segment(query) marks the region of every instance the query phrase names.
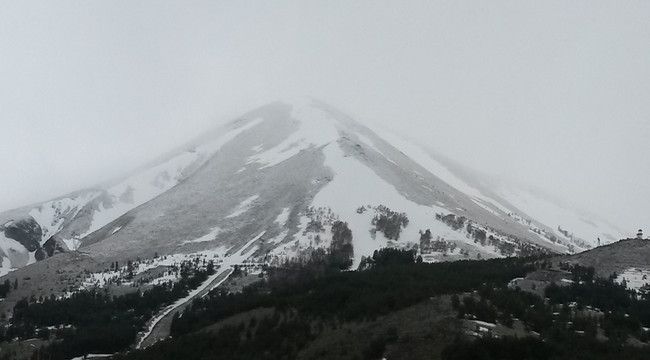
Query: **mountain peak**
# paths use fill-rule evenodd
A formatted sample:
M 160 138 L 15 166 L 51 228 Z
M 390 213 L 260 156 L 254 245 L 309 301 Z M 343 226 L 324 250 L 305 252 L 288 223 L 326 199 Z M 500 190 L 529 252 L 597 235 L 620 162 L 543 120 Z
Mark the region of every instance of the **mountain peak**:
M 561 222 L 552 217 L 550 222 L 530 216 L 526 207 L 535 197 L 526 197 L 520 208 L 497 193 L 450 167 L 430 153 L 399 139 L 393 134 L 377 134 L 331 105 L 309 97 L 295 97 L 270 103 L 248 112 L 237 119 L 117 181 L 102 187 L 78 192 L 44 203 L 0 214 L 1 221 L 21 214 L 31 216 L 41 229 L 42 237 L 33 245 L 40 249 L 49 238 L 55 235 L 72 250 L 79 248 L 100 262 L 109 259 L 122 261 L 130 257 L 211 251 L 236 251 L 253 239 L 253 257 L 262 256 L 284 258 L 299 256 L 317 247 L 328 247 L 332 240 L 331 227 L 336 219 L 346 223 L 352 232 L 355 262 L 384 246 L 418 248 L 431 261 L 477 257 L 485 258 L 529 253 L 533 251 L 570 252 L 588 248 L 605 230 L 589 224 L 574 227 L 565 225 L 571 214 L 563 212 Z M 34 251 L 8 238 L 0 243 L 0 256 L 7 271 L 34 262 Z M 398 236 L 387 235 L 377 228 L 376 218 L 400 213 L 410 220 Z M 422 233 L 428 229 L 436 246 L 421 243 Z M 317 234 L 308 230 L 320 222 Z

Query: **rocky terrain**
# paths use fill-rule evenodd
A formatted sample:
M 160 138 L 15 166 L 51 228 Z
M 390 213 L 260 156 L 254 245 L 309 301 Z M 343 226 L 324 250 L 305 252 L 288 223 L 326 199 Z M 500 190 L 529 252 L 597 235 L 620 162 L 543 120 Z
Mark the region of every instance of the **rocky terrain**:
M 74 291 L 102 273 L 110 273 L 109 265 L 117 262 L 123 267 L 130 261 L 153 261 L 155 269 L 161 256 L 227 256 L 246 250 L 252 262 L 277 263 L 300 257 L 316 248 L 328 248 L 332 242 L 334 224 L 341 220 L 351 232 L 352 260 L 355 267 L 379 248 L 390 247 L 420 250 L 425 261 L 435 261 L 502 257 L 543 253 L 573 253 L 595 246 L 598 237 L 608 242 L 621 236 L 616 228 L 596 218 L 586 219 L 581 213 L 521 189 L 503 188 L 442 157 L 391 134 L 374 132 L 329 105 L 313 100 L 291 102 L 276 102 L 251 111 L 115 181 L 38 204 L 0 213 L 0 253 L 2 280 L 19 281 L 20 288 L 34 290 L 36 296 Z M 1 307 L 5 309 L 25 294 L 22 290 L 10 293 Z M 406 221 L 395 223 L 385 215 L 389 213 L 404 214 Z

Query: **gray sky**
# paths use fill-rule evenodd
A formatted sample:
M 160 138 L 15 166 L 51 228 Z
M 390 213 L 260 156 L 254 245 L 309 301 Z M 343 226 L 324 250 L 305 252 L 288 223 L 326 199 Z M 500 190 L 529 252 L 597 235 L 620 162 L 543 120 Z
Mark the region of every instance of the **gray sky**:
M 44 1 L 0 1 L 0 164 L 0 210 L 48 198 L 91 185 L 133 168 L 215 125 L 265 102 L 295 94 L 308 94 L 329 102 L 370 125 L 396 129 L 478 170 L 504 175 L 542 187 L 572 203 L 605 216 L 626 229 L 650 226 L 650 49 L 650 1 L 330 1 Z

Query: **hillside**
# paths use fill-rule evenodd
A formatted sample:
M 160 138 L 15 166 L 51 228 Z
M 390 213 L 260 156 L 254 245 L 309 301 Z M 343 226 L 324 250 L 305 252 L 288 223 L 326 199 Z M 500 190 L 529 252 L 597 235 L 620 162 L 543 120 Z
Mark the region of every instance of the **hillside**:
M 565 214 L 548 222 L 527 214 L 548 211 L 533 201 L 509 201 L 482 179 L 452 162 L 390 134 L 376 133 L 327 104 L 312 100 L 291 102 L 276 102 L 255 109 L 116 181 L 46 202 L 0 213 L 0 256 L 4 278 L 37 296 L 61 295 L 96 286 L 120 293 L 168 279 L 165 270 L 192 259 L 209 259 L 226 264 L 246 262 L 274 265 L 308 256 L 316 248 L 344 247 L 355 268 L 376 250 L 385 247 L 417 250 L 426 262 L 577 252 L 593 246 L 596 237 L 611 238 L 616 231 L 604 222 L 589 228 L 578 214 L 554 204 L 553 213 Z M 23 291 L 9 293 L 0 308 L 7 313 Z M 81 257 L 90 267 L 73 264 Z

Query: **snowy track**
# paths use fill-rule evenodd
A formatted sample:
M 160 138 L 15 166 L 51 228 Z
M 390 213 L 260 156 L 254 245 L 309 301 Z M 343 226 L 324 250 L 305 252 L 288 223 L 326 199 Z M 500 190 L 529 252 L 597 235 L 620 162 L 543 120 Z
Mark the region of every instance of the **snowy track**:
M 204 296 L 211 290 L 222 284 L 229 276 L 233 270 L 233 266 L 242 262 L 250 257 L 258 247 L 251 245 L 266 233 L 264 231 L 251 240 L 234 253 L 226 257 L 218 270 L 196 289 L 192 290 L 187 296 L 178 300 L 164 309 L 150 321 L 144 334 L 138 340 L 136 344 L 136 349 L 147 347 L 168 336 L 171 328 L 171 321 L 175 313 L 182 310 L 195 298 Z
M 234 269 L 228 268 L 214 274 L 199 287 L 193 291 L 186 297 L 178 300 L 173 304 L 166 308 L 154 318 L 150 322 L 146 331 L 139 339 L 136 345 L 136 349 L 145 348 L 169 336 L 171 325 L 171 321 L 175 313 L 183 310 L 194 298 L 204 296 L 211 290 L 222 284 L 229 276 Z

